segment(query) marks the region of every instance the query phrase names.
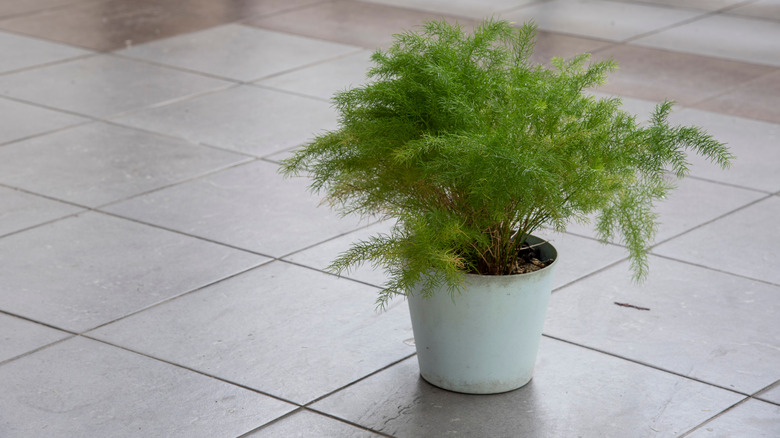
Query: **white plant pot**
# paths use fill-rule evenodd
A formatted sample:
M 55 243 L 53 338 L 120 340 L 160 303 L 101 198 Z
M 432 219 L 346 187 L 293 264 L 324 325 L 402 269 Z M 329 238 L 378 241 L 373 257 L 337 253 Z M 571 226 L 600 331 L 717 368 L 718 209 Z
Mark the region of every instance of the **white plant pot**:
M 446 289 L 438 290 L 429 298 L 421 298 L 415 290 L 408 299 L 421 376 L 430 383 L 441 388 L 462 393 L 483 394 L 501 393 L 519 388 L 531 380 L 552 286 L 553 271 L 557 260 L 557 250 L 547 242 L 540 247 L 544 258 L 555 260 L 552 264 L 536 272 L 516 275 L 499 276 L 465 275 L 465 286 L 462 293 L 452 298 Z M 527 240 L 531 245 L 543 241 L 532 236 Z

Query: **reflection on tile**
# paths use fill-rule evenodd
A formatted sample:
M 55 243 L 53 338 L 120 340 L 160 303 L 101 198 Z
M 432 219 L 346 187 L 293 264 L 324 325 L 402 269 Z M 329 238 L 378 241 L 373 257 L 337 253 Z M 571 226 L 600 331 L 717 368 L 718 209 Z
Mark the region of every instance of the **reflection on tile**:
M 742 85 L 712 99 L 700 103 L 694 106 L 701 109 L 780 124 L 780 85 L 780 70 Z
M 318 3 L 323 0 L 223 0 L 219 1 L 209 0 L 165 0 L 171 3 L 177 3 L 181 5 L 189 11 L 202 16 L 213 17 L 221 22 L 226 23 L 256 16 L 261 16 L 270 15 L 293 9 L 299 8 Z
M 531 61 L 538 64 L 548 64 L 553 57 L 558 57 L 568 59 L 580 54 L 587 53 L 612 45 L 612 42 L 587 38 L 580 38 L 551 32 L 541 31 L 537 31 L 533 54 L 531 57 Z
M 443 18 L 440 14 L 349 0 L 334 0 L 309 7 L 268 17 L 247 20 L 245 23 L 263 28 L 372 49 L 389 46 L 393 40 L 393 34 L 412 29 L 427 20 Z M 462 24 L 473 24 L 467 20 L 446 16 L 451 21 L 458 21 Z
M 14 357 L 28 352 L 69 336 L 69 334 L 61 331 L 5 314 L 0 313 L 0 356 L 0 362 L 10 359 Z
M 0 17 L 9 17 L 15 15 L 19 15 L 51 8 L 59 7 L 70 4 L 75 4 L 80 2 L 97 1 L 95 0 L 25 0 L 21 1 L 6 1 L 0 2 Z
M 354 47 L 235 24 L 230 24 L 134 47 L 118 52 L 123 55 L 156 62 L 236 80 L 249 81 L 309 64 L 353 52 L 358 49 Z
M 500 17 L 500 13 L 504 11 L 515 9 L 522 6 L 539 2 L 545 0 L 494 0 L 487 2 L 483 0 L 364 0 L 368 2 L 431 12 L 436 13 L 443 13 L 467 17 L 480 20 L 486 17 L 495 16 Z
M 57 436 L 66 437 L 136 437 L 140 435 L 152 437 L 193 437 L 238 436 L 293 410 L 293 406 L 239 387 L 95 341 L 76 337 L 1 366 L 0 380 L 4 382 L 0 402 L 0 410 L 3 414 L 3 434 L 9 437 Z
M 18 102 L 0 97 L 0 144 L 16 140 L 73 125 L 85 122 L 89 120 L 77 116 L 50 110 L 36 106 Z
M 0 236 L 40 224 L 78 212 L 81 208 L 4 187 L 0 187 Z
M 698 54 L 761 64 L 780 66 L 780 26 L 775 22 L 735 16 L 721 15 L 713 15 L 633 41 L 632 44 Z
M 83 331 L 220 279 L 264 262 L 265 258 L 150 227 L 96 213 L 88 213 L 1 238 L 0 243 L 0 309 L 72 331 Z
M 780 270 L 777 265 L 780 260 L 780 249 L 776 244 L 780 239 L 780 197 L 773 196 L 729 215 L 703 227 L 660 245 L 654 249 L 655 253 L 780 285 Z
M 255 155 L 262 156 L 303 144 L 313 138 L 317 134 L 337 127 L 337 116 L 330 104 L 318 99 L 308 98 L 252 86 L 241 86 L 176 103 L 132 114 L 116 120 L 120 123 L 186 139 L 195 143 L 201 143 Z
M 691 156 L 691 175 L 715 181 L 738 185 L 768 192 L 780 191 L 780 173 L 777 166 L 780 161 L 780 125 L 692 109 L 687 109 L 674 114 L 670 118 L 672 123 L 701 126 L 717 140 L 727 143 L 731 151 L 736 157 L 733 166 L 726 171 L 698 156 Z
M 708 382 L 747 393 L 753 393 L 780 378 L 780 370 L 776 365 L 780 359 L 780 351 L 776 347 L 776 317 L 780 304 L 776 298 L 780 288 L 657 257 L 650 256 L 650 275 L 644 284 L 635 284 L 625 274 L 628 264 L 622 263 L 560 290 L 552 295 L 544 333 L 559 338 Z M 733 259 L 728 255 L 740 253 L 729 250 L 715 251 L 721 258 Z M 642 310 L 616 304 L 620 303 L 648 309 Z
M 227 86 L 228 82 L 106 55 L 102 55 L 12 74 L 0 76 L 0 94 L 96 117 L 106 117 L 120 113 Z
M 604 39 L 614 41 L 621 41 L 696 17 L 700 12 L 690 10 L 662 8 L 650 5 L 599 0 L 578 0 L 574 1 L 555 0 L 532 5 L 502 14 L 502 18 L 519 22 L 523 22 L 532 19 L 538 24 L 540 29 L 572 35 Z
M 281 437 L 290 438 L 297 437 L 304 438 L 302 437 L 366 438 L 379 437 L 380 435 L 371 432 L 307 410 L 302 410 L 288 417 L 277 421 L 253 433 L 247 435 L 247 438 L 276 438 Z
M 101 51 L 111 50 L 205 28 L 220 24 L 216 17 L 202 16 L 191 13 L 187 8 L 170 1 L 136 0 L 129 2 L 125 0 L 102 0 L 90 2 L 81 2 L 65 8 L 57 8 L 30 15 L 26 15 L 1 21 L 0 28 L 45 39 Z
M 353 230 L 359 226 L 358 218 L 343 218 L 323 205 L 318 208 L 319 198 L 307 192 L 308 179 L 298 178 L 286 180 L 277 172 L 278 166 L 264 161 L 257 161 L 212 175 L 110 206 L 106 210 L 117 214 L 230 245 L 277 257 L 296 251 Z
M 780 436 L 780 406 L 770 404 L 755 400 L 748 400 L 734 408 L 720 415 L 710 422 L 704 425 L 687 436 L 692 438 L 739 437 L 762 438 L 775 438 Z
M 414 349 L 402 341 L 411 337 L 411 324 L 403 301 L 381 314 L 373 312 L 377 289 L 282 262 L 274 262 L 264 266 L 99 329 L 89 335 L 126 347 L 300 403 L 308 402 L 413 353 Z
M 247 160 L 246 156 L 235 154 L 118 126 L 95 123 L 8 145 L 0 149 L 0 182 L 63 200 L 94 207 L 154 189 Z
M 26 37 L 5 32 L 0 32 L 0 53 L 3 53 L 3 62 L 0 66 L 0 73 L 3 73 L 46 63 L 58 61 L 73 57 L 85 55 L 89 53 L 88 51 L 59 44 L 56 44 L 33 38 Z
M 429 385 L 420 378 L 416 358 L 411 358 L 314 404 L 312 408 L 362 425 L 393 436 L 406 437 L 451 435 L 480 437 L 499 436 L 517 436 L 518 431 L 529 437 L 566 437 L 570 436 L 617 437 L 625 436 L 638 437 L 677 436 L 739 400 L 740 396 L 726 391 L 554 340 L 543 338 L 533 380 L 523 388 L 503 394 L 484 396 L 465 395 L 442 390 Z
M 603 92 L 625 95 L 652 100 L 673 100 L 682 105 L 689 105 L 720 94 L 725 90 L 754 79 L 773 70 L 768 66 L 744 63 L 708 57 L 635 46 L 620 45 L 599 52 L 596 58 L 600 60 L 610 58 L 618 61 L 619 69 L 610 75 L 607 84 L 598 89 Z

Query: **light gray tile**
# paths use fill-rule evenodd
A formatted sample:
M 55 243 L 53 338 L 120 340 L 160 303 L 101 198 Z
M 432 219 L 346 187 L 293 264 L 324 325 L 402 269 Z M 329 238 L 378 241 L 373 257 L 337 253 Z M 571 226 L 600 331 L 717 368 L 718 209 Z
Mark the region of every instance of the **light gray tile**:
M 106 117 L 187 96 L 227 86 L 228 82 L 107 55 L 100 55 L 21 72 L 0 76 L 0 94 L 28 101 L 95 117 Z
M 0 239 L 0 309 L 72 331 L 86 330 L 264 262 L 265 258 L 97 213 L 86 213 Z
M 0 409 L 3 413 L 3 437 L 10 438 L 40 436 L 53 437 L 181 437 L 194 438 L 235 437 L 291 411 L 295 407 L 272 398 L 146 357 L 84 338 L 74 338 L 14 361 L 0 366 L 0 380 L 4 381 L 0 401 Z
M 124 55 L 215 75 L 241 81 L 249 81 L 355 51 L 360 48 L 235 24 L 230 24 L 128 48 L 117 53 Z
M 258 82 L 259 85 L 307 95 L 323 99 L 331 99 L 336 92 L 360 86 L 368 81 L 366 74 L 368 69 L 373 65 L 370 59 L 371 52 L 363 51 L 358 53 L 290 72 L 282 75 L 278 75 Z
M 118 126 L 95 123 L 8 145 L 0 148 L 0 182 L 56 198 L 93 207 L 141 193 L 247 160 L 248 157 Z
M 740 3 L 745 3 L 746 0 L 640 0 L 641 3 L 654 4 L 660 6 L 678 8 L 683 8 L 700 10 L 713 11 L 729 7 L 731 7 Z M 639 0 L 613 0 L 630 3 L 635 3 Z
M 729 10 L 726 14 L 733 14 L 763 19 L 780 21 L 780 2 L 777 0 L 760 0 L 752 2 L 744 2 L 747 3 Z
M 139 197 L 107 207 L 107 211 L 146 222 L 276 257 L 281 256 L 356 229 L 359 225 L 357 218 L 341 218 L 324 205 L 318 207 L 320 200 L 307 191 L 308 180 L 297 178 L 286 180 L 277 172 L 278 165 L 262 161 L 257 161 L 196 180 Z
M 736 158 L 732 167 L 726 171 L 698 156 L 691 156 L 691 175 L 721 182 L 772 192 L 780 190 L 780 173 L 777 166 L 780 160 L 780 125 L 726 115 L 691 109 L 686 109 L 672 115 L 671 121 L 676 124 L 695 125 L 703 128 L 716 139 L 726 143 Z
M 76 116 L 6 99 L 0 97 L 0 144 L 30 136 L 85 122 L 87 119 Z
M 780 197 L 774 196 L 740 210 L 703 227 L 660 245 L 654 249 L 655 253 L 729 272 L 774 283 L 780 285 L 780 270 L 777 265 L 780 260 L 780 249 L 777 244 L 780 240 Z
M 40 224 L 81 211 L 81 208 L 4 187 L 0 187 L 0 236 Z
M 3 61 L 0 65 L 0 73 L 3 73 L 47 63 L 58 61 L 88 54 L 92 52 L 60 44 L 0 31 L 0 53 L 3 53 Z
M 544 333 L 561 339 L 601 350 L 688 376 L 747 393 L 753 393 L 780 378 L 778 339 L 776 316 L 780 310 L 780 303 L 777 298 L 780 288 L 682 263 L 651 256 L 649 277 L 644 284 L 635 284 L 625 274 L 626 264 L 622 263 L 556 292 L 551 298 Z M 740 253 L 722 249 L 719 253 L 723 258 Z M 623 306 L 615 303 L 632 305 L 650 310 L 644 310 Z
M 65 338 L 70 334 L 6 314 L 0 313 L 0 362 L 2 362 L 35 349 Z
M 757 396 L 757 398 L 774 403 L 780 405 L 780 379 L 769 389 Z
M 420 378 L 416 358 L 411 358 L 314 404 L 313 408 L 399 438 L 429 436 L 472 436 L 477 437 L 500 436 L 557 437 L 577 436 L 592 437 L 644 437 L 677 436 L 739 400 L 738 395 L 622 360 L 557 341 L 543 338 L 533 380 L 523 388 L 503 394 L 484 396 L 465 395 L 442 390 L 429 385 Z
M 661 242 L 673 237 L 748 204 L 767 195 L 758 192 L 690 178 L 679 180 L 671 178 L 672 183 L 677 184 L 677 188 L 665 199 L 658 202 L 655 209 L 660 223 L 654 242 Z M 572 224 L 567 230 L 573 233 L 593 237 L 597 237 L 594 220 L 591 224 Z M 700 163 L 701 166 L 715 166 L 710 163 Z
M 780 436 L 780 406 L 770 404 L 755 400 L 748 400 L 723 414 L 686 436 L 692 438 L 732 438 L 736 437 L 755 438 L 775 438 Z
M 514 9 L 521 6 L 540 2 L 537 0 L 495 0 L 487 2 L 483 0 L 366 0 L 368 2 L 438 13 L 457 15 L 478 19 L 482 19 L 494 15 L 500 16 L 500 12 Z
M 632 44 L 660 48 L 675 51 L 699 54 L 761 64 L 780 66 L 780 23 L 744 17 L 724 15 L 713 15 L 688 23 L 633 41 Z
M 502 18 L 522 23 L 532 18 L 537 23 L 540 29 L 568 34 L 605 39 L 615 41 L 621 41 L 696 17 L 700 12 L 691 10 L 664 8 L 651 5 L 600 0 L 554 0 L 533 5 L 503 14 Z
M 287 418 L 278 421 L 255 432 L 248 435 L 247 437 L 259 438 L 263 437 L 272 438 L 284 437 L 289 438 L 364 438 L 379 437 L 380 435 L 367 431 L 310 411 L 300 411 Z
M 550 241 L 558 252 L 558 262 L 553 283 L 554 289 L 579 279 L 620 260 L 628 255 L 624 248 L 611 244 L 603 244 L 597 241 L 569 234 L 557 233 L 547 230 L 541 230 L 535 234 Z M 627 271 L 626 275 L 630 275 Z
M 337 127 L 337 116 L 328 102 L 252 86 L 241 86 L 177 103 L 133 114 L 118 120 L 120 123 L 184 138 L 195 143 L 202 143 L 261 156 L 299 145 L 312 139 L 314 135 Z
M 382 314 L 373 310 L 378 289 L 282 262 L 274 262 L 254 270 L 104 327 L 89 334 L 120 345 L 300 403 L 308 402 L 413 353 L 414 349 L 402 341 L 411 337 L 411 327 L 405 303 L 400 302 Z

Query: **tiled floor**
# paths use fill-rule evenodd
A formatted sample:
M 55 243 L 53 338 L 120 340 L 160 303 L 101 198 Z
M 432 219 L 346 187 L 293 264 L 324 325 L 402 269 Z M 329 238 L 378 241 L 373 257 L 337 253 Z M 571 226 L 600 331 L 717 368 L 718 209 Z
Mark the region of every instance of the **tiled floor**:
M 441 437 L 780 437 L 780 63 L 780 3 L 776 0 L 137 0 L 7 0 L 0 4 L 0 437 Z M 492 14 L 516 21 L 533 19 L 541 26 L 535 61 L 591 51 L 596 58 L 614 57 L 623 67 L 600 92 L 624 96 L 626 107 L 646 115 L 652 100 L 677 99 L 675 122 L 700 125 L 730 145 L 739 159 L 728 173 L 694 157 L 691 177 L 658 208 L 662 221 L 647 283 L 632 284 L 620 243 L 599 245 L 587 226 L 572 226 L 567 234 L 550 235 L 562 255 L 534 380 L 521 390 L 494 396 L 469 396 L 436 389 L 419 378 L 406 304 L 400 299 L 384 313 L 374 313 L 374 300 L 384 275 L 365 267 L 341 279 L 323 272 L 329 260 L 354 240 L 388 229 L 386 224 L 339 218 L 305 190 L 306 180 L 284 180 L 277 174 L 278 160 L 319 131 L 335 128 L 337 120 L 327 100 L 334 91 L 362 83 L 371 50 L 388 45 L 394 32 L 439 15 L 469 25 Z M 616 306 L 617 301 L 651 310 Z

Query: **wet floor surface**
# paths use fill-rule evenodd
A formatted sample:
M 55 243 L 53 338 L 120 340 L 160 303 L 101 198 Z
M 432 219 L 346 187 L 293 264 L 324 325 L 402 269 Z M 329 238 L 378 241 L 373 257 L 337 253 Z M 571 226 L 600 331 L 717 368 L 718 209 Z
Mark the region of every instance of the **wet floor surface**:
M 780 74 L 780 3 L 774 0 L 605 1 L 275 0 L 11 0 L 0 3 L 0 400 L 0 437 L 374 437 L 780 437 Z M 598 93 L 623 97 L 625 107 L 645 118 L 659 99 L 677 100 L 674 122 L 704 126 L 739 157 L 729 172 L 695 158 L 691 174 L 658 209 L 662 223 L 650 260 L 650 279 L 641 285 L 632 283 L 621 245 L 598 243 L 587 226 L 572 226 L 566 234 L 549 235 L 562 255 L 533 381 L 517 391 L 493 396 L 469 396 L 436 389 L 419 378 L 406 302 L 398 300 L 384 313 L 374 313 L 374 302 L 384 274 L 364 268 L 339 279 L 323 271 L 332 257 L 356 240 L 387 229 L 388 225 L 338 217 L 307 192 L 304 179 L 284 180 L 277 174 L 278 162 L 315 133 L 338 126 L 328 99 L 332 92 L 362 83 L 372 49 L 388 46 L 393 33 L 438 16 L 470 26 L 490 14 L 520 23 L 531 18 L 540 26 L 535 62 L 591 51 L 595 59 L 615 58 L 622 67 Z

